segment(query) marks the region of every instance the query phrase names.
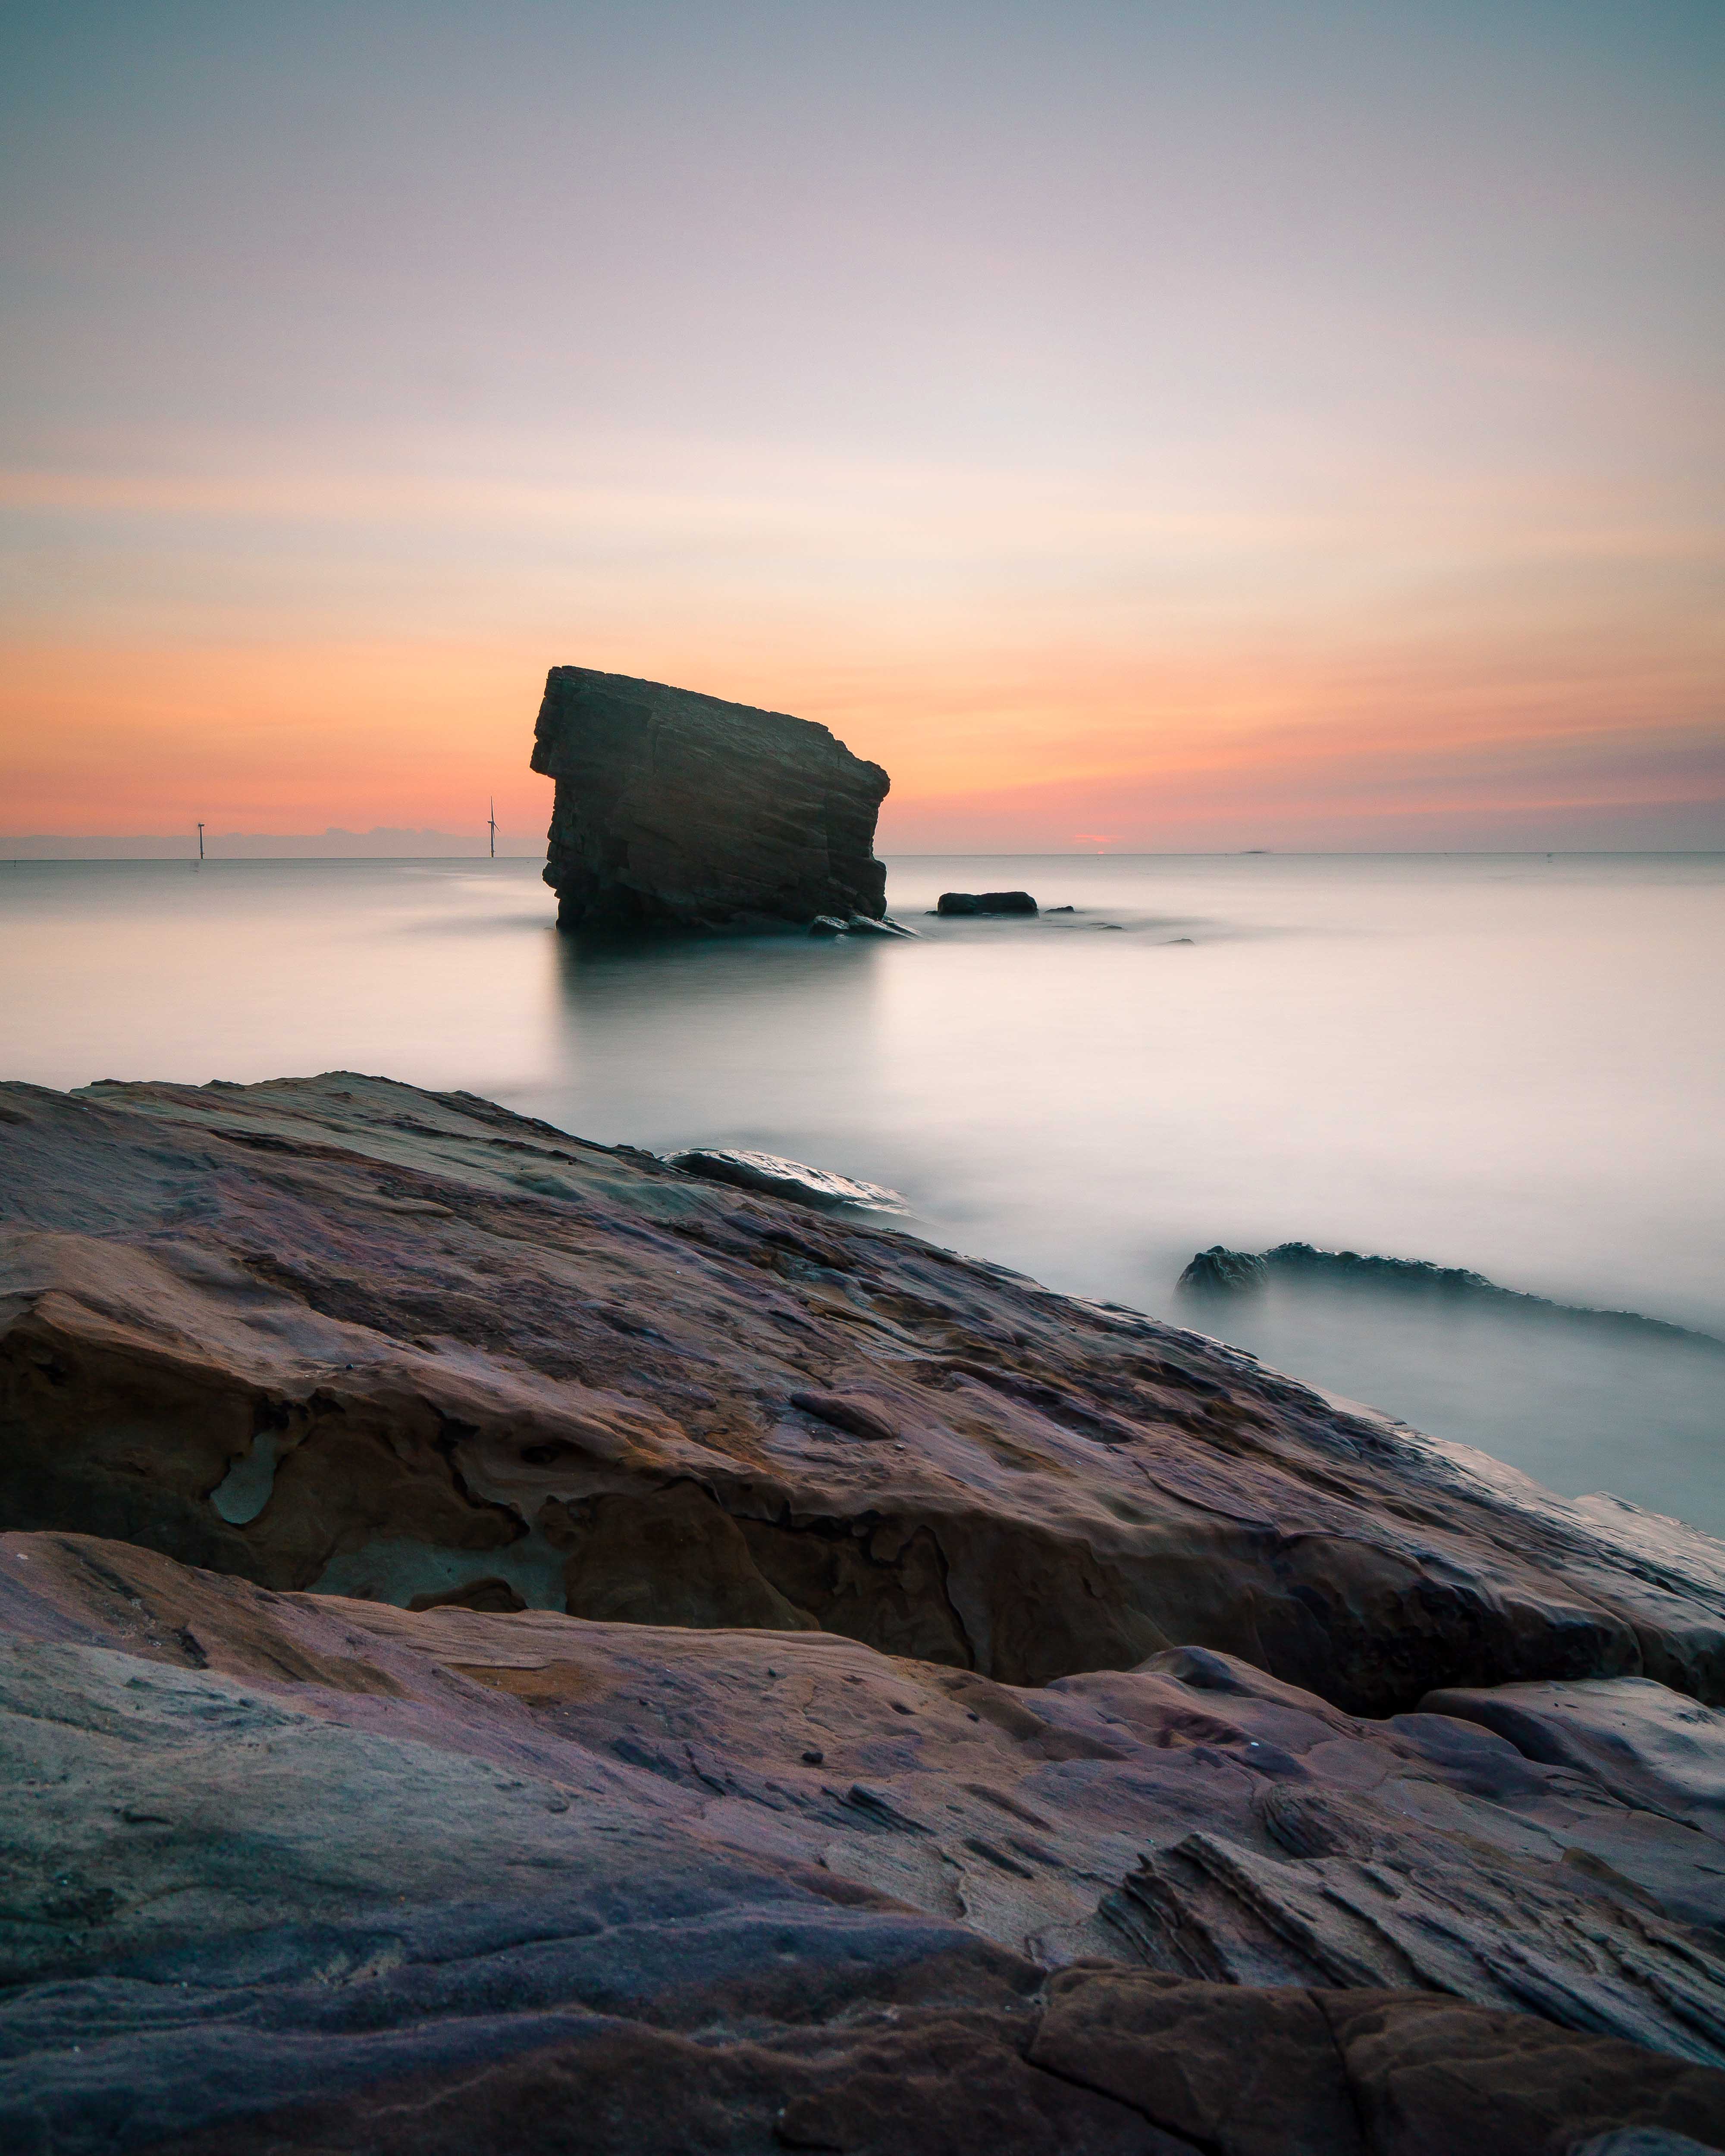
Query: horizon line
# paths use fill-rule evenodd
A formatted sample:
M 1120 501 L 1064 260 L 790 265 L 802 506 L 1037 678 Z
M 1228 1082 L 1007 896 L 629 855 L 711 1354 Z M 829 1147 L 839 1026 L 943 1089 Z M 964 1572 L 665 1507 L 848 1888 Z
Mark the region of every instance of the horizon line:
M 1622 858 L 1725 858 L 1725 847 L 1550 848 L 1530 845 L 1517 847 L 1383 848 L 1271 848 L 1145 849 L 1072 851 L 1058 850 L 906 852 L 894 850 L 875 856 L 881 860 L 1232 859 L 1260 859 Z M 158 837 L 150 834 L 0 834 L 0 861 L 9 865 L 99 865 L 103 860 L 165 865 L 200 861 L 196 852 L 178 855 L 8 855 L 3 850 L 9 840 L 19 838 L 91 843 Z M 491 858 L 482 850 L 475 854 L 244 855 L 227 857 L 225 865 L 280 861 L 352 861 L 462 860 Z M 536 860 L 543 850 L 495 855 L 497 860 Z M 221 836 L 293 837 L 301 834 L 230 833 Z M 206 856 L 202 865 L 218 865 L 223 857 Z M 485 841 L 475 838 L 472 844 L 483 849 Z

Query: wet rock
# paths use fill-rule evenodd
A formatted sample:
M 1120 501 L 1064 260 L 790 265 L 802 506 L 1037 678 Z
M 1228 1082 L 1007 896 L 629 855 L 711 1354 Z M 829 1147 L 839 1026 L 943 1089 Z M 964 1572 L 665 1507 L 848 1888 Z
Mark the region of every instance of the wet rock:
M 1256 1267 L 1249 1284 L 1259 1285 L 1272 1277 L 1336 1288 L 1377 1291 L 1472 1304 L 1511 1316 L 1553 1320 L 1640 1333 L 1702 1349 L 1725 1353 L 1725 1340 L 1633 1312 L 1569 1305 L 1499 1286 L 1476 1271 L 1416 1260 L 1363 1255 L 1350 1250 L 1328 1250 L 1299 1242 L 1286 1242 L 1258 1254 L 1229 1251 L 1218 1245 L 1194 1258 L 1181 1277 L 1181 1286 L 1215 1287 L 1220 1280 L 1195 1276 L 1207 1259 L 1218 1261 L 1209 1270 Z
M 742 1189 L 757 1191 L 824 1208 L 855 1207 L 867 1210 L 896 1212 L 906 1210 L 904 1200 L 896 1193 L 881 1187 L 758 1151 L 746 1149 L 697 1148 L 673 1156 L 668 1164 L 687 1173 Z
M 809 926 L 809 932 L 811 937 L 831 939 L 844 936 L 847 932 L 850 924 L 848 921 L 834 916 L 821 915 L 815 917 Z
M 807 922 L 818 915 L 880 916 L 884 911 L 885 869 L 872 853 L 877 811 L 890 783 L 882 768 L 854 756 L 821 725 L 648 681 L 575 667 L 552 668 L 537 721 L 532 767 L 557 779 L 546 879 L 558 893 L 558 927 L 732 928 Z
M 937 911 L 942 916 L 1035 915 L 1039 909 L 1032 895 L 1021 891 L 998 891 L 978 894 L 948 892 L 940 895 Z
M 1266 1270 L 1264 1259 L 1252 1254 L 1231 1250 L 1218 1245 L 1196 1255 L 1182 1273 L 1177 1284 L 1179 1291 L 1199 1296 L 1235 1295 L 1259 1292 L 1266 1284 Z
M 920 933 L 887 916 L 876 920 L 860 915 L 852 915 L 846 925 L 850 932 L 915 940 Z

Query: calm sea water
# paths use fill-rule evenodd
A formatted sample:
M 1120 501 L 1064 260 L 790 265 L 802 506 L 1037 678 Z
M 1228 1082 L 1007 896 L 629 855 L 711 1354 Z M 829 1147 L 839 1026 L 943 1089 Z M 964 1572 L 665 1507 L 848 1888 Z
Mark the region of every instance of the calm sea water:
M 341 1066 L 476 1091 L 601 1141 L 756 1145 L 892 1186 L 911 1201 L 916 1230 L 1075 1290 L 1219 1332 L 1294 1374 L 1490 1451 L 1571 1495 L 1601 1488 L 1725 1534 L 1725 1356 L 1378 1298 L 1286 1289 L 1240 1306 L 1183 1307 L 1173 1283 L 1196 1248 L 1296 1240 L 1475 1268 L 1507 1286 L 1725 1332 L 1724 856 L 1177 857 L 894 860 L 888 897 L 923 940 L 817 944 L 796 937 L 588 947 L 557 937 L 536 862 L 0 863 L 0 1074 L 65 1087 L 103 1076 L 246 1080 Z M 940 890 L 1009 886 L 1079 911 L 1027 921 L 925 919 Z

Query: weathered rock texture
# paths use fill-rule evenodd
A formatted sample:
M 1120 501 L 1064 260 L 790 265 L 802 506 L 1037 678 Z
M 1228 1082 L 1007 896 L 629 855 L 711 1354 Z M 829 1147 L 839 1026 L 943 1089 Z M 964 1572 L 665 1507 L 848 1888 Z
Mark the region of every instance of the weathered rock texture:
M 1029 1691 L 822 1634 L 681 1630 L 286 1595 L 85 1537 L 0 1537 L 0 1769 L 8 1796 L 0 1940 L 0 2143 L 50 2156 L 146 2149 L 202 2156 L 453 2156 L 805 2149 L 1111 2156 L 1548 2156 L 1618 2128 L 1725 2138 L 1725 1843 L 1615 1795 L 1584 1768 L 1540 1764 L 1476 1724 L 1429 1712 L 1365 1722 L 1231 1659 L 1190 1651 Z M 1632 1758 L 1643 1691 L 1631 1686 L 1617 1730 Z
M 1634 1674 L 1711 1701 L 1725 1696 L 1725 1552 L 1626 1508 L 1567 1504 L 1516 1475 L 1326 1399 L 1199 1335 L 1073 1300 L 901 1234 L 686 1175 L 638 1152 L 606 1151 L 474 1099 L 341 1075 L 250 1086 L 99 1086 L 77 1096 L 0 1086 L 0 1517 L 18 1527 L 92 1530 L 272 1586 L 408 1599 L 501 1578 L 528 1604 L 603 1620 L 839 1631 L 880 1648 L 1022 1684 L 1114 1666 L 1187 1643 L 1232 1653 L 1356 1712 L 1411 1708 L 1430 1688 Z
M 855 757 L 821 725 L 641 680 L 565 665 L 551 669 L 537 722 L 533 768 L 557 780 L 546 879 L 559 894 L 559 927 L 742 927 L 885 912 L 885 868 L 872 854 L 876 815 L 890 783 L 880 767 Z
M 1630 2127 L 1725 2143 L 1725 1552 L 1606 1500 L 1581 1506 L 1312 1393 L 1199 1336 L 1070 1299 L 889 1230 L 591 1145 L 478 1101 L 344 1075 L 252 1086 L 1 1087 L 0 1778 L 0 2145 L 52 2156 L 148 2149 L 184 2156 L 551 2156 L 553 2151 L 1137 2152 L 1137 2156 L 1550 2156 Z

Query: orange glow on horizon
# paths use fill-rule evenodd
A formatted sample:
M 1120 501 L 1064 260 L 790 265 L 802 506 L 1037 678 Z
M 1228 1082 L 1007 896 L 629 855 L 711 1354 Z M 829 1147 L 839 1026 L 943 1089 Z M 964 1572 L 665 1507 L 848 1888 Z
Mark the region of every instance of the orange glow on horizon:
M 880 839 L 882 851 L 1135 850 L 1239 844 L 1416 844 L 1434 829 L 1475 819 L 1485 844 L 1504 822 L 1702 800 L 1717 787 L 1704 679 L 1658 654 L 1629 652 L 1574 679 L 1492 649 L 1331 654 L 1307 647 L 1154 661 L 1065 649 L 999 657 L 911 654 L 870 670 L 674 645 L 639 654 L 554 648 L 552 660 L 610 665 L 819 720 L 893 775 Z M 552 788 L 526 767 L 546 653 L 501 645 L 250 644 L 186 648 L 17 647 L 7 655 L 0 729 L 8 744 L 5 823 L 13 833 L 172 833 L 204 819 L 212 830 L 305 833 L 385 827 L 477 834 L 491 795 L 513 850 L 543 834 Z

